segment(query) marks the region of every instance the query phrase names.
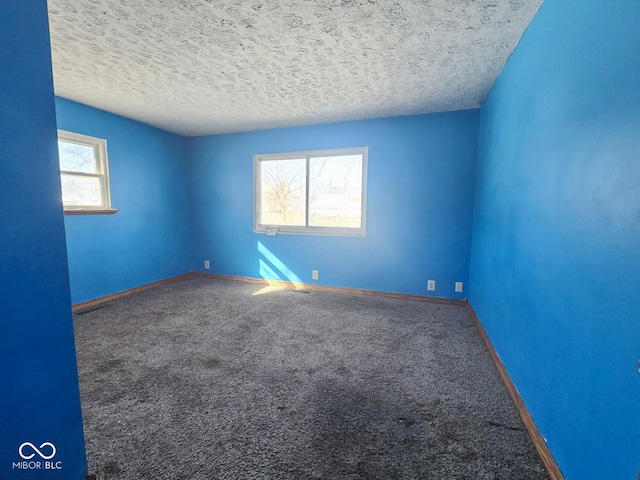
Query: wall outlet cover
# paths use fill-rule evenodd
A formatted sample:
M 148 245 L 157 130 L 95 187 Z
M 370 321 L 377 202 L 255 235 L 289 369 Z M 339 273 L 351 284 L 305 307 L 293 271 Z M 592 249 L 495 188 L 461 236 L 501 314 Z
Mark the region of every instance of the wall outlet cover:
M 427 290 L 430 291 L 435 291 L 436 289 L 436 281 L 434 280 L 428 280 L 427 285 Z

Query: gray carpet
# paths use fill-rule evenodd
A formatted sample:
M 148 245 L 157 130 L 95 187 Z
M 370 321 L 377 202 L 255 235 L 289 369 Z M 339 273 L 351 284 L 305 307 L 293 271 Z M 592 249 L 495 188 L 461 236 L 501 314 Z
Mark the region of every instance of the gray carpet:
M 547 475 L 467 311 L 462 307 L 349 294 L 265 289 L 260 285 L 203 278 L 192 278 L 116 300 L 100 310 L 74 316 L 89 472 L 103 479 L 547 479 Z

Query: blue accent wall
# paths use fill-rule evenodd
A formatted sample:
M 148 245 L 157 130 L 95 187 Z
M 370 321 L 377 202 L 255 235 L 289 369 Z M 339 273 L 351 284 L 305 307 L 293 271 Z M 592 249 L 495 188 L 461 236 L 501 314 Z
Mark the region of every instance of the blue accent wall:
M 120 210 L 114 215 L 65 215 L 72 299 L 73 303 L 78 303 L 185 273 L 190 270 L 189 258 L 188 207 L 186 145 L 187 139 L 147 125 L 61 98 L 56 98 L 57 128 L 107 139 L 112 208 Z
M 482 106 L 473 247 L 470 274 L 470 301 L 564 474 L 569 480 L 637 479 L 640 462 L 640 377 L 637 372 L 640 355 L 640 99 L 640 3 L 636 0 L 546 0 Z
M 56 125 L 48 30 L 47 4 L 45 0 L 3 0 L 0 7 L 0 181 L 0 479 L 39 479 L 49 478 L 79 480 L 87 474 L 75 354 L 56 140 Z M 38 447 L 45 443 L 41 453 L 48 457 L 56 450 L 54 457 L 49 459 L 56 470 L 45 469 L 44 460 L 36 455 L 42 467 L 24 470 L 18 447 L 27 441 Z M 26 456 L 36 453 L 27 445 L 22 453 Z
M 194 219 L 192 264 L 197 271 L 248 277 L 300 281 L 307 283 L 427 296 L 426 281 L 433 278 L 437 283 L 436 297 L 466 298 L 466 292 L 454 293 L 455 281 L 467 282 L 470 251 L 479 113 L 477 109 L 450 113 L 360 121 L 193 138 L 190 143 L 191 190 Z M 365 237 L 282 235 L 274 237 L 253 233 L 253 155 L 258 154 L 368 146 L 367 233 Z M 311 269 L 319 270 L 319 281 L 311 280 Z M 211 260 L 211 270 L 203 270 L 203 260 Z

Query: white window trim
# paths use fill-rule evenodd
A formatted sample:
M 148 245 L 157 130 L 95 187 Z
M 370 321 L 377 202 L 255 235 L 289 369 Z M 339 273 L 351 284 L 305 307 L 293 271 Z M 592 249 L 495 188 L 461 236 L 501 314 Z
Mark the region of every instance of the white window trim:
M 254 155 L 254 196 L 253 217 L 254 221 L 253 232 L 258 233 L 263 233 L 267 235 L 287 234 L 306 235 L 343 236 L 361 237 L 366 235 L 366 211 L 368 156 L 368 147 L 355 147 L 351 148 L 304 151 Z M 308 191 L 309 177 L 308 165 L 310 157 L 347 156 L 350 155 L 362 155 L 362 181 L 361 204 L 361 228 L 337 227 L 291 226 L 262 224 L 260 219 L 262 194 L 261 183 L 261 162 L 271 160 L 281 160 L 307 158 L 307 164 L 307 190 L 306 195 L 307 211 L 309 207 Z
M 107 211 L 111 210 L 110 186 L 109 181 L 109 174 L 107 150 L 107 141 L 104 139 L 69 131 L 58 129 L 58 140 L 65 142 L 89 146 L 93 148 L 96 155 L 96 159 L 100 173 L 85 173 L 60 170 L 60 174 L 99 178 L 102 192 L 103 205 L 98 206 L 92 205 L 88 206 L 80 205 L 63 205 L 64 210 L 69 212 L 80 211 Z

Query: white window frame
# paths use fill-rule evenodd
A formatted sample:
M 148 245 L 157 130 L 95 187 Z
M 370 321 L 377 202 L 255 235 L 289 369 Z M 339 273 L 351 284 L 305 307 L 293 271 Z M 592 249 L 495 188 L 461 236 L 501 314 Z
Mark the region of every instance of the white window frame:
M 93 148 L 97 166 L 99 173 L 89 173 L 68 171 L 60 169 L 61 174 L 83 177 L 89 177 L 98 178 L 100 181 L 102 205 L 65 205 L 63 201 L 63 207 L 65 211 L 70 212 L 85 211 L 89 212 L 94 211 L 107 211 L 111 210 L 111 204 L 109 178 L 108 160 L 107 151 L 107 141 L 104 139 L 69 131 L 58 129 L 58 140 L 68 143 L 73 143 Z
M 351 148 L 305 151 L 265 154 L 254 154 L 254 198 L 253 215 L 254 221 L 253 232 L 262 233 L 269 235 L 286 234 L 311 235 L 348 236 L 366 236 L 366 211 L 368 156 L 368 147 L 355 147 Z M 308 225 L 309 221 L 309 166 L 310 158 L 317 157 L 346 156 L 351 155 L 362 155 L 361 224 L 360 228 L 348 227 L 325 227 Z M 306 213 L 306 226 L 279 225 L 262 224 L 261 219 L 262 206 L 261 163 L 265 161 L 296 159 L 306 158 L 306 174 L 305 191 Z

